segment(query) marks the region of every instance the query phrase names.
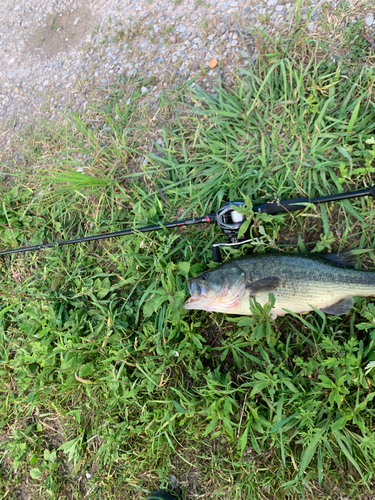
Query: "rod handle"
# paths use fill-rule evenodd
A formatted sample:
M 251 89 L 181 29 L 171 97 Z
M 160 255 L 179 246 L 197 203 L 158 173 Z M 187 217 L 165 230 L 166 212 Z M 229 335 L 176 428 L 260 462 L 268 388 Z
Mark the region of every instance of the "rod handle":
M 288 200 L 279 200 L 281 201 L 276 200 L 271 202 L 267 202 L 258 206 L 253 207 L 254 212 L 261 213 L 266 213 L 272 215 L 293 211 L 302 210 L 307 202 L 308 204 L 310 200 L 305 197 L 303 198 L 299 198 Z

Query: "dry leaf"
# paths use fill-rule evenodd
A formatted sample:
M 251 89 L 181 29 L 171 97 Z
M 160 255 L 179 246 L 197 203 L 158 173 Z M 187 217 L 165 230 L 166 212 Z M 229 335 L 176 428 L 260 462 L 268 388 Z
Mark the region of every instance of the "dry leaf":
M 74 374 L 77 381 L 81 382 L 85 384 L 93 384 L 93 382 L 89 380 L 87 380 L 80 378 L 77 374 L 77 372 L 74 373 Z

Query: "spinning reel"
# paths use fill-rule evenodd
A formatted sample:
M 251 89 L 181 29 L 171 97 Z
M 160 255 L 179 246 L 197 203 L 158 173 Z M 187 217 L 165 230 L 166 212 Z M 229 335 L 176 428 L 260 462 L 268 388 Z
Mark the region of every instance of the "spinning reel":
M 243 207 L 245 206 L 244 202 L 238 201 L 234 202 L 228 202 L 216 212 L 215 216 L 216 220 L 215 221 L 229 239 L 227 242 L 213 244 L 213 262 L 221 262 L 220 246 L 234 246 L 236 247 L 250 241 L 245 239 L 245 235 L 241 235 L 238 239 L 238 233 L 241 226 L 245 220 L 245 216 L 242 214 L 234 210 L 233 207 Z

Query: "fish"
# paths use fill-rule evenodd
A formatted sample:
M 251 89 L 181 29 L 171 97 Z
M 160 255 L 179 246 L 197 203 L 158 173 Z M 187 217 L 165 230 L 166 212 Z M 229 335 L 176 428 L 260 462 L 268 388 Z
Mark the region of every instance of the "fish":
M 182 306 L 189 311 L 194 309 L 239 315 L 251 315 L 250 299 L 255 298 L 257 302 L 263 306 L 269 302 L 269 293 L 274 294 L 275 304 L 271 311 L 272 317 L 283 316 L 289 311 L 299 314 L 318 309 L 327 314 L 336 315 L 345 315 L 354 305 L 353 296 L 364 297 L 375 296 L 375 272 L 345 267 L 345 260 L 340 261 L 335 254 L 298 254 L 271 253 L 267 254 L 256 254 L 230 261 L 212 270 L 207 271 L 196 277 L 188 280 L 190 296 Z

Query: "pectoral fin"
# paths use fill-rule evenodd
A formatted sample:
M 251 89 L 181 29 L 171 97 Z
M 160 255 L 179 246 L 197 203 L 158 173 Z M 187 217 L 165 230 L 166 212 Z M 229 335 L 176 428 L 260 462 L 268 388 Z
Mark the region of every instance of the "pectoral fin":
M 280 283 L 280 279 L 276 277 L 270 277 L 268 278 L 262 279 L 249 284 L 246 287 L 247 290 L 249 290 L 251 295 L 254 295 L 262 293 L 268 293 L 272 292 L 279 287 Z
M 354 303 L 353 298 L 352 296 L 348 296 L 334 304 L 325 308 L 322 308 L 321 311 L 327 314 L 336 315 L 341 315 L 345 314 L 353 307 Z

